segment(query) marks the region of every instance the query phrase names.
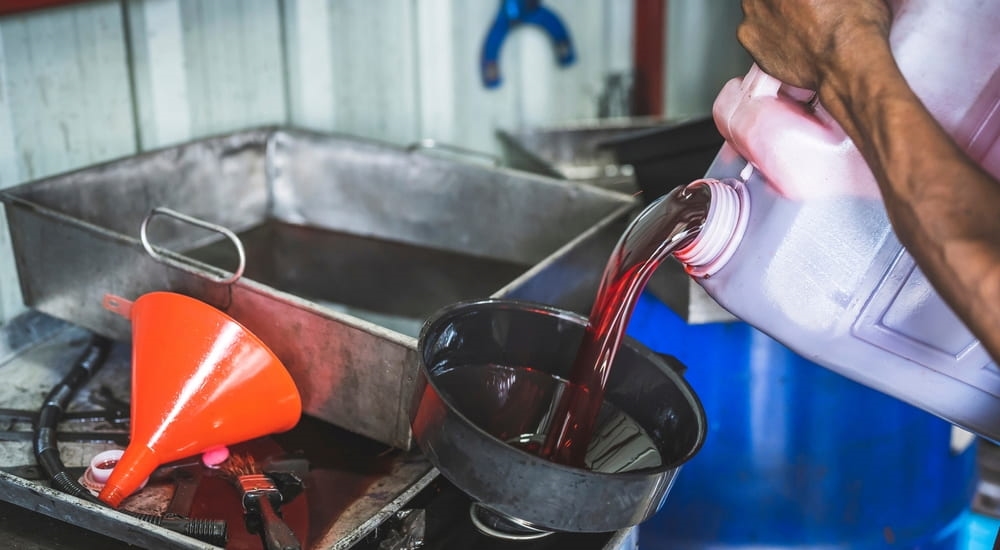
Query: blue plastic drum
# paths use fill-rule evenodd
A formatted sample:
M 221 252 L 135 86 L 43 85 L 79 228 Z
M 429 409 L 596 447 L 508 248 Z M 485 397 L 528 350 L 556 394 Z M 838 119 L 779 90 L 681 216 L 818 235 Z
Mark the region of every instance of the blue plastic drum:
M 640 298 L 628 333 L 654 350 L 676 356 L 689 367 L 686 376 L 703 402 L 710 428 L 703 450 L 685 466 L 662 510 L 640 528 L 640 548 L 699 549 L 782 548 L 863 549 L 889 548 L 956 549 L 975 484 L 975 449 L 953 450 L 950 444 L 951 425 L 929 414 L 863 386 L 805 360 L 745 323 L 688 325 L 649 293 Z

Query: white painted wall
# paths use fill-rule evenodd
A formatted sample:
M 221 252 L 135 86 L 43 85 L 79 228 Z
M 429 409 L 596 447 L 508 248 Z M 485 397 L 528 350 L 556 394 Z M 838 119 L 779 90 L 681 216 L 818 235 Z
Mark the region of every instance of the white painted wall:
M 66 9 L 53 9 L 37 14 L 0 18 L 0 186 L 4 187 L 137 152 L 121 4 L 115 1 L 103 1 Z M 0 244 L 0 319 L 8 318 L 23 308 L 4 217 Z
M 665 115 L 670 118 L 681 118 L 710 115 L 713 101 L 725 82 L 731 78 L 745 74 L 753 61 L 736 39 L 736 30 L 742 18 L 742 11 L 739 0 L 669 0 L 666 18 L 665 60 L 667 65 L 664 89 L 664 105 Z
M 274 0 L 133 0 L 124 4 L 128 13 L 128 30 L 133 54 L 131 68 L 135 84 L 140 147 L 146 149 L 256 125 L 282 123 L 287 120 L 280 4 Z
M 368 0 L 364 3 L 339 0 L 286 0 L 285 30 L 287 39 L 291 122 L 296 125 L 321 130 L 345 132 L 408 144 L 426 137 L 486 152 L 497 152 L 494 129 L 595 117 L 605 73 L 631 70 L 631 0 L 547 0 L 546 5 L 558 12 L 569 28 L 578 52 L 578 63 L 566 68 L 557 68 L 549 38 L 539 29 L 524 26 L 511 33 L 501 51 L 501 69 L 504 81 L 500 89 L 483 89 L 478 72 L 481 44 L 498 10 L 495 0 Z
M 631 71 L 632 2 L 628 0 L 547 0 L 545 4 L 559 13 L 569 28 L 577 49 L 577 63 L 567 68 L 557 68 L 549 39 L 538 29 L 525 27 L 512 32 L 502 49 L 503 86 L 489 91 L 480 84 L 478 57 L 482 41 L 497 12 L 498 0 L 103 0 L 0 18 L 0 186 L 8 186 L 158 147 L 257 125 L 284 124 L 408 144 L 425 137 L 486 152 L 498 152 L 494 130 L 595 117 L 606 74 Z M 17 313 L 22 307 L 5 221 L 0 218 L 0 321 Z

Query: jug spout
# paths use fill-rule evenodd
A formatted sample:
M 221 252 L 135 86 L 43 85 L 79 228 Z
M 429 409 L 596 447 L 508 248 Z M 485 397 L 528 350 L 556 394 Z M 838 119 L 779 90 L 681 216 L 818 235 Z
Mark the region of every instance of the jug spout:
M 687 272 L 693 277 L 709 277 L 725 266 L 739 245 L 746 228 L 749 215 L 750 204 L 749 195 L 743 182 L 735 178 L 719 179 L 706 178 L 689 183 L 686 188 L 707 187 L 710 193 L 709 211 L 701 230 L 689 244 L 675 253 L 675 257 L 684 265 Z

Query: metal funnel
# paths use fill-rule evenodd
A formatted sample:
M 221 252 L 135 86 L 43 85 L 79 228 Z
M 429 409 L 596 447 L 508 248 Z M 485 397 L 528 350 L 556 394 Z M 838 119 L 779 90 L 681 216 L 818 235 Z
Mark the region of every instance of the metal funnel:
M 568 467 L 541 458 L 531 451 L 548 430 L 554 407 L 582 337 L 586 319 L 575 314 L 536 304 L 498 300 L 487 300 L 454 305 L 439 312 L 424 325 L 418 345 L 426 383 L 411 416 L 414 437 L 421 449 L 442 474 L 485 508 L 527 529 L 575 532 L 608 532 L 639 524 L 660 508 L 681 466 L 697 452 L 705 439 L 706 423 L 703 410 L 693 391 L 676 371 L 684 369 L 676 360 L 655 354 L 630 339 L 624 343 L 613 366 L 598 426 L 585 458 L 589 469 Z

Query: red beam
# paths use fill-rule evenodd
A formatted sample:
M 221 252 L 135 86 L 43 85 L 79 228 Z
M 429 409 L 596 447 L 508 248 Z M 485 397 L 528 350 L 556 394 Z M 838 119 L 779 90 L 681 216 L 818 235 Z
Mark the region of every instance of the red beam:
M 87 0 L 0 0 L 0 15 L 4 15 L 35 10 L 69 4 L 78 3 Z
M 635 74 L 634 107 L 637 115 L 663 116 L 663 108 L 665 61 L 664 57 L 666 9 L 667 0 L 634 0 L 634 62 Z

